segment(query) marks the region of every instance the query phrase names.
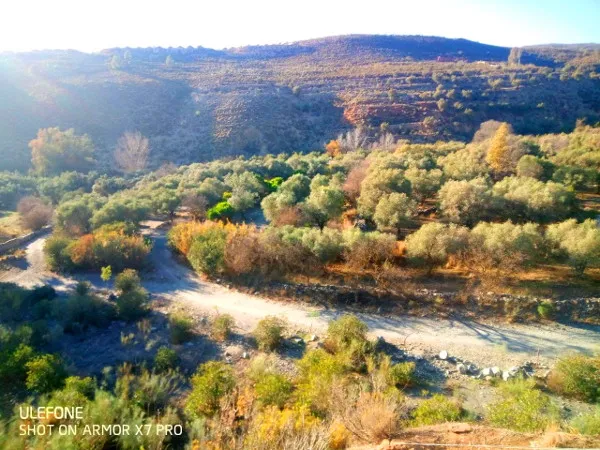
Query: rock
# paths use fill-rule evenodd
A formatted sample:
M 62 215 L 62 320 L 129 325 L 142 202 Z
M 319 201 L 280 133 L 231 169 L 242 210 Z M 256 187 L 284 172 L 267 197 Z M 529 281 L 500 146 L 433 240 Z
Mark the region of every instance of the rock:
M 452 423 L 448 425 L 448 431 L 458 434 L 469 433 L 473 430 L 472 429 L 471 425 L 464 423 Z
M 243 352 L 242 354 L 242 358 L 245 359 L 249 359 L 249 355 L 248 352 Z
M 458 372 L 462 374 L 467 374 L 468 372 L 468 367 L 465 365 L 461 363 L 460 362 L 457 366 Z
M 318 340 L 318 339 L 317 335 L 314 334 L 310 336 L 310 342 L 314 342 Z
M 487 377 L 492 375 L 492 369 L 490 368 L 485 368 L 481 371 L 481 375 L 484 377 Z
M 502 378 L 504 381 L 508 381 L 510 379 L 514 377 L 514 375 L 509 371 L 503 371 L 502 374 Z
M 444 360 L 446 360 L 448 357 L 448 352 L 445 350 L 441 350 L 439 354 L 439 359 Z
M 228 357 L 232 355 L 231 354 L 227 349 L 224 353 L 224 356 Z
M 298 337 L 294 338 L 293 337 L 293 342 L 298 345 L 299 345 L 305 342 L 304 341 L 302 338 Z
M 501 376 L 502 372 L 500 368 L 497 366 L 495 366 L 491 368 L 491 372 L 493 376 L 497 377 Z

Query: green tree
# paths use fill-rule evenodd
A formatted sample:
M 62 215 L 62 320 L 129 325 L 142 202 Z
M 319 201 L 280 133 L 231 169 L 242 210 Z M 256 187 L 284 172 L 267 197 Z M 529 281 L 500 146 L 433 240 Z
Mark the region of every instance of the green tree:
M 112 269 L 110 265 L 101 268 L 101 278 L 106 284 L 112 277 Z
M 443 217 L 453 222 L 468 225 L 472 225 L 478 220 L 486 216 L 488 212 L 493 205 L 489 186 L 485 179 L 481 178 L 476 178 L 469 181 L 456 181 L 452 180 L 445 183 L 439 191 L 439 207 Z
M 192 417 L 209 417 L 215 414 L 219 410 L 221 398 L 225 395 L 232 391 L 235 386 L 235 379 L 233 371 L 229 366 L 221 362 L 211 361 L 200 366 L 191 380 L 192 386 L 192 390 L 186 401 L 185 409 Z
M 466 250 L 468 243 L 469 232 L 466 227 L 458 226 L 453 224 L 447 225 L 433 222 L 425 224 L 415 232 L 409 235 L 406 240 L 406 248 L 408 257 L 418 262 L 422 262 L 428 267 L 428 275 L 433 271 L 434 267 L 445 264 L 450 256 L 454 255 Z
M 50 354 L 43 354 L 26 363 L 27 374 L 26 385 L 29 390 L 38 393 L 47 393 L 62 386 L 67 375 L 66 371 L 61 360 L 58 356 Z
M 558 256 L 564 258 L 573 268 L 578 275 L 582 275 L 588 267 L 600 267 L 600 229 L 594 220 L 589 219 L 580 224 L 574 219 L 570 219 L 561 223 L 549 225 L 546 231 L 546 236 L 553 245 Z
M 43 175 L 59 174 L 65 171 L 75 171 L 84 172 L 89 170 L 95 165 L 94 154 L 94 147 L 92 142 L 88 135 L 76 135 L 74 129 L 70 129 L 63 131 L 56 127 L 54 128 L 47 128 L 39 130 L 36 138 L 29 142 L 32 154 L 32 164 L 36 173 Z
M 416 217 L 416 202 L 411 199 L 404 193 L 391 193 L 382 197 L 379 201 L 376 207 L 373 219 L 379 230 L 392 229 L 398 234 L 401 227 L 405 227 L 410 224 L 413 218 Z

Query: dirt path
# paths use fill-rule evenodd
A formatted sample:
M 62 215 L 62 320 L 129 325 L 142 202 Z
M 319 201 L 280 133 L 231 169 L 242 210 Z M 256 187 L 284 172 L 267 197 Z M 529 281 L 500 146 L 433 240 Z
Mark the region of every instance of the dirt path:
M 596 326 L 545 324 L 515 325 L 500 323 L 484 323 L 454 319 L 429 319 L 407 316 L 385 317 L 373 314 L 359 314 L 360 318 L 366 322 L 374 336 L 381 336 L 390 341 L 404 343 L 415 353 L 438 352 L 443 349 L 479 364 L 505 366 L 539 358 L 548 362 L 556 357 L 569 352 L 579 352 L 592 353 L 600 350 L 600 327 Z M 241 330 L 248 331 L 262 318 L 268 315 L 284 316 L 293 327 L 310 333 L 321 334 L 326 328 L 329 321 L 343 313 L 342 309 L 330 309 L 291 302 L 274 301 L 228 289 L 220 285 L 203 281 L 190 270 L 177 262 L 167 247 L 164 231 L 148 231 L 155 243 L 151 256 L 155 270 L 144 279 L 144 285 L 153 296 L 165 298 L 175 306 L 189 311 L 194 315 L 211 314 L 216 312 L 232 314 Z M 40 238 L 27 245 L 26 263 L 0 272 L 0 281 L 11 281 L 27 286 L 48 282 L 58 289 L 72 287 L 76 280 L 55 275 L 45 269 L 42 252 L 44 239 Z M 105 287 L 97 274 L 84 277 L 98 287 Z

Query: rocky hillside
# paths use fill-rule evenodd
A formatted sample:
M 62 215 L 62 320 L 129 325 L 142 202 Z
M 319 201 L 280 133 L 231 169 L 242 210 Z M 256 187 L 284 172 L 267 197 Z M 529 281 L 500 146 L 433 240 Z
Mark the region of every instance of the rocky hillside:
M 30 156 L 27 144 L 41 127 L 75 128 L 78 133 L 88 133 L 94 141 L 102 163 L 109 164 L 116 140 L 126 130 L 139 130 L 150 138 L 154 166 L 166 161 L 183 163 L 233 155 L 316 149 L 346 129 L 361 125 L 371 128 L 374 137 L 381 128 L 397 136 L 414 140 L 468 139 L 481 122 L 490 119 L 509 121 L 518 133 L 554 132 L 571 129 L 579 117 L 595 123 L 600 116 L 600 51 L 597 45 L 531 47 L 515 52 L 508 48 L 486 45 L 462 39 L 415 36 L 365 36 L 357 35 L 319 39 L 288 44 L 217 50 L 194 48 L 109 49 L 94 55 L 71 51 L 50 51 L 0 55 L 0 169 L 28 169 Z

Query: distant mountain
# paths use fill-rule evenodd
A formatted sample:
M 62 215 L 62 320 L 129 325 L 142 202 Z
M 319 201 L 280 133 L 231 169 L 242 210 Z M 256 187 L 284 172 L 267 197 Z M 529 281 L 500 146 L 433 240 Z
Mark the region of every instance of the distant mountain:
M 116 140 L 126 130 L 139 130 L 151 139 L 153 165 L 168 161 L 180 163 L 244 154 L 318 149 L 341 132 L 355 126 L 368 127 L 375 138 L 381 128 L 401 137 L 424 142 L 441 138 L 468 139 L 482 121 L 493 119 L 510 121 L 518 132 L 539 133 L 571 129 L 578 117 L 597 122 L 600 112 L 600 50 L 597 44 L 533 46 L 513 53 L 512 65 L 507 64 L 512 49 L 459 39 L 423 36 L 348 35 L 323 38 L 278 45 L 251 46 L 220 50 L 199 47 L 159 48 L 115 48 L 92 54 L 71 51 L 55 51 L 0 54 L 0 169 L 28 169 L 29 160 L 28 142 L 40 127 L 58 126 L 89 134 L 95 142 L 102 164 L 109 165 Z

